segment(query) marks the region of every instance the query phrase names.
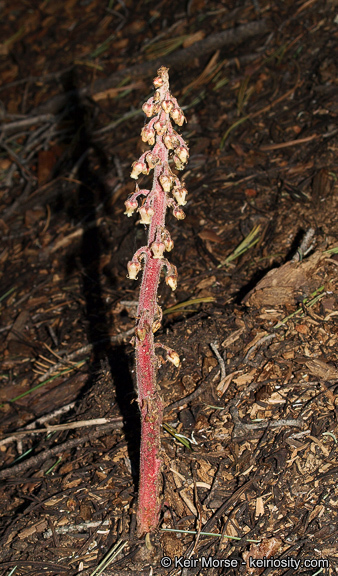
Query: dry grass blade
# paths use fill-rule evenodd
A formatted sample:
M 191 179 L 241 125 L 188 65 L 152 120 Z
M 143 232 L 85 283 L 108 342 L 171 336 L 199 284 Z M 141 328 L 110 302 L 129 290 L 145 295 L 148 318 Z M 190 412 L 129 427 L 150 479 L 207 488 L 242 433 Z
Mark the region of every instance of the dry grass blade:
M 246 76 L 241 83 L 238 95 L 237 106 L 237 111 L 238 115 L 240 115 L 245 107 L 254 91 L 254 86 L 248 87 L 250 80 L 251 76 Z
M 42 381 L 28 390 L 18 395 L 13 398 L 7 400 L 8 403 L 13 403 L 29 395 L 38 389 L 44 386 L 59 376 L 67 374 L 72 371 L 80 367 L 85 364 L 86 360 L 84 360 L 77 363 L 74 367 L 63 370 L 59 372 L 55 375 L 45 380 L 46 374 L 38 379 Z M 0 404 L 0 408 L 4 408 L 5 404 Z M 33 372 L 37 372 L 34 369 Z
M 249 119 L 252 119 L 270 110 L 278 104 L 294 94 L 296 90 L 300 84 L 300 75 L 298 67 L 297 70 L 298 72 L 296 81 L 293 87 L 269 104 L 261 109 L 247 115 L 241 118 L 232 124 L 227 130 L 223 136 L 221 140 L 220 148 L 223 148 L 228 137 L 231 132 L 240 125 L 245 122 Z
M 91 420 L 87 420 L 72 422 L 63 424 L 53 425 L 48 425 L 47 423 L 45 428 L 26 429 L 22 430 L 12 433 L 10 437 L 5 438 L 0 441 L 0 446 L 8 443 L 13 440 L 27 435 L 34 434 L 48 433 L 58 431 L 77 429 L 79 428 L 95 426 L 101 426 L 107 424 L 120 422 L 122 418 L 119 417 L 115 418 L 96 418 Z
M 330 255 L 334 254 L 338 254 L 338 246 L 334 246 L 336 247 L 333 247 L 329 249 L 324 252 L 326 254 L 330 254 Z
M 109 99 L 115 98 L 125 91 L 130 91 L 144 88 L 144 82 L 140 81 L 136 82 L 130 84 L 126 86 L 114 88 L 110 88 L 101 92 L 94 94 L 92 98 L 96 102 L 101 100 L 111 98 Z
M 233 540 L 240 541 L 244 541 L 254 543 L 259 543 L 262 541 L 258 540 L 241 538 L 240 537 L 232 536 L 224 534 L 220 534 L 211 532 L 205 532 L 201 531 L 201 532 L 187 530 L 183 530 L 167 528 L 161 528 L 161 531 L 168 532 L 173 532 L 185 534 L 192 534 L 196 535 L 199 534 L 203 536 L 208 536 Z
M 217 50 L 210 60 L 206 67 L 200 75 L 192 82 L 183 89 L 182 92 L 183 95 L 193 90 L 198 90 L 202 86 L 210 82 L 213 77 L 217 74 L 224 64 L 224 60 L 217 65 L 217 61 L 221 50 Z
M 186 437 L 176 432 L 176 430 L 169 425 L 163 422 L 162 426 L 173 438 L 190 450 L 192 449 L 191 446 L 191 440 L 190 440 Z
M 127 542 L 120 539 L 106 555 L 101 562 L 90 575 L 91 576 L 100 576 L 103 572 L 113 561 L 117 556 L 124 548 L 126 546 Z
M 168 55 L 182 46 L 184 42 L 188 37 L 188 35 L 183 35 L 178 37 L 169 39 L 161 40 L 154 44 L 153 44 L 145 49 L 147 59 L 150 60 L 154 58 L 160 58 Z
M 276 324 L 273 328 L 275 330 L 286 324 L 290 319 L 296 316 L 303 317 L 305 314 L 304 309 L 313 307 L 316 303 L 326 295 L 326 292 L 324 292 L 324 286 L 321 286 L 311 294 L 309 298 L 305 298 L 302 302 L 301 306 L 295 311 Z
M 170 314 L 185 308 L 191 305 L 195 305 L 204 303 L 208 303 L 215 302 L 216 298 L 212 297 L 204 297 L 200 298 L 190 299 L 183 302 L 181 302 L 168 308 L 163 311 L 163 315 L 165 315 Z
M 260 231 L 260 225 L 256 225 L 245 238 L 238 246 L 222 263 L 218 265 L 218 268 L 228 265 L 234 260 L 241 256 L 250 249 L 254 247 L 258 243 L 260 238 L 258 235 Z

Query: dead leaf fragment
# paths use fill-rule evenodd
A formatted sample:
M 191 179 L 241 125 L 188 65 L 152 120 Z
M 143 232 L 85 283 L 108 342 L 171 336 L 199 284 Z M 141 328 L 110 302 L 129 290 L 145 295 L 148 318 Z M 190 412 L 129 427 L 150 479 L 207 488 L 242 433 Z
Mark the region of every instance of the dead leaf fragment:
M 0 161 L 0 170 L 3 171 L 8 170 L 12 163 L 10 159 L 6 158 L 1 158 Z
M 76 478 L 76 479 L 65 482 L 63 482 L 63 488 L 65 489 L 69 489 L 77 487 L 80 483 L 81 485 L 82 479 L 80 478 Z
M 25 215 L 25 226 L 30 227 L 37 223 L 43 218 L 44 218 L 46 213 L 45 209 L 41 207 L 36 207 L 38 208 L 30 209 L 26 210 Z
M 257 370 L 255 369 L 247 373 L 242 375 L 234 379 L 234 381 L 239 387 L 250 384 L 254 378 L 256 374 Z
M 299 324 L 295 326 L 295 330 L 300 333 L 306 335 L 309 333 L 309 327 L 307 325 L 303 324 Z
M 203 289 L 208 288 L 213 285 L 216 281 L 216 276 L 210 276 L 200 281 L 196 286 L 199 290 Z
M 264 502 L 262 497 L 258 497 L 256 500 L 255 517 L 256 518 L 257 518 L 264 515 Z
M 274 538 L 264 539 L 257 545 L 255 544 L 251 544 L 250 549 L 244 552 L 242 556 L 247 565 L 246 567 L 249 574 L 261 574 L 265 568 L 251 568 L 249 565 L 249 558 L 256 559 L 271 558 L 272 556 L 276 556 L 282 545 L 282 540 L 278 538 Z
M 332 186 L 332 181 L 327 170 L 323 168 L 316 173 L 313 179 L 312 186 L 312 199 L 315 205 L 319 206 L 321 201 L 329 196 L 331 192 Z
M 213 230 L 205 228 L 201 232 L 200 231 L 198 235 L 202 240 L 206 240 L 212 242 L 218 243 L 222 243 L 224 242 L 223 239 L 218 236 Z
M 24 356 L 29 354 L 32 352 L 32 348 L 27 344 L 25 344 L 25 338 L 26 340 L 25 331 L 26 327 L 30 320 L 30 315 L 28 311 L 22 310 L 17 317 L 7 337 L 6 344 L 7 342 L 7 348 L 11 353 L 16 354 L 20 354 Z
M 250 188 L 246 188 L 244 192 L 245 196 L 249 198 L 253 198 L 257 196 L 257 190 Z
M 41 186 L 50 180 L 52 177 L 54 169 L 59 158 L 61 157 L 62 151 L 61 146 L 55 145 L 48 150 L 40 150 L 38 153 L 38 182 L 39 186 Z
M 33 534 L 42 532 L 46 530 L 48 526 L 48 524 L 46 520 L 41 520 L 35 524 L 25 529 L 18 533 L 18 536 L 21 540 L 33 535 Z
M 183 48 L 186 48 L 201 40 L 205 37 L 205 32 L 202 30 L 200 30 L 195 33 L 188 36 L 188 37 L 183 43 Z

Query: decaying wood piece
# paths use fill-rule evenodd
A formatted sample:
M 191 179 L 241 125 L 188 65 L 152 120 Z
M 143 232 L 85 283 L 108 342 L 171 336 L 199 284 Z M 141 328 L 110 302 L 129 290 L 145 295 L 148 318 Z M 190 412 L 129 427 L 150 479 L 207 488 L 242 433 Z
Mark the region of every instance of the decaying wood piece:
M 290 261 L 280 267 L 270 270 L 246 296 L 243 301 L 247 306 L 253 306 L 259 308 L 263 306 L 282 306 L 288 304 L 294 304 L 301 301 L 308 296 L 318 285 L 319 278 L 317 274 L 321 261 L 326 257 L 320 252 L 316 252 L 305 260 L 301 262 L 296 262 Z
M 136 79 L 149 77 L 153 74 L 153 70 L 160 67 L 161 65 L 174 69 L 181 69 L 183 64 L 186 67 L 189 62 L 193 63 L 194 59 L 202 57 L 207 55 L 218 49 L 228 46 L 238 45 L 256 36 L 264 34 L 268 32 L 270 28 L 267 20 L 259 20 L 216 33 L 210 35 L 204 39 L 188 47 L 169 55 L 121 69 L 107 78 L 101 79 L 86 87 L 55 96 L 32 111 L 31 114 L 52 113 L 54 114 L 63 109 L 69 100 L 75 97 L 79 99 L 98 93 L 117 86 L 117 85 L 129 75 L 135 82 Z

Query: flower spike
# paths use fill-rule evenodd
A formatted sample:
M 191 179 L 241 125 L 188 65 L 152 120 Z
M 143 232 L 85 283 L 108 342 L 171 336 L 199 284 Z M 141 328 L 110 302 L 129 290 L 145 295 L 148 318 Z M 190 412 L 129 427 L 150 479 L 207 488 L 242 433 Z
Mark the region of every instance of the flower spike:
M 183 170 L 189 158 L 189 149 L 183 138 L 173 129 L 172 120 L 180 127 L 186 120 L 184 115 L 176 100 L 170 93 L 168 69 L 161 66 L 153 82 L 155 89 L 154 95 L 143 104 L 142 109 L 149 121 L 141 130 L 142 141 L 152 147 L 151 151 L 144 152 L 138 160 L 132 164 L 131 178 L 136 180 L 142 175 L 147 175 L 153 169 L 153 181 L 151 190 L 136 188 L 135 192 L 125 202 L 127 216 L 132 216 L 136 210 L 140 216 L 139 223 L 148 225 L 148 234 L 147 245 L 139 249 L 127 265 L 129 279 L 137 279 L 138 274 L 142 269 L 142 279 L 139 297 L 134 341 L 136 361 L 136 374 L 141 422 L 140 473 L 137 518 L 137 530 L 139 537 L 157 529 L 160 512 L 160 489 L 161 451 L 160 438 L 163 408 L 156 381 L 156 370 L 158 363 L 154 347 L 162 346 L 166 352 L 166 357 L 177 369 L 180 363 L 179 356 L 174 350 L 154 342 L 154 333 L 161 328 L 162 311 L 157 302 L 157 292 L 162 268 L 166 269 L 165 282 L 174 291 L 177 286 L 177 269 L 164 256 L 165 251 L 169 252 L 173 249 L 174 243 L 165 225 L 166 211 L 171 208 L 176 219 L 181 220 L 186 216 L 180 206 L 186 205 L 187 191 L 172 168 Z M 142 205 L 138 204 L 138 196 L 144 196 Z

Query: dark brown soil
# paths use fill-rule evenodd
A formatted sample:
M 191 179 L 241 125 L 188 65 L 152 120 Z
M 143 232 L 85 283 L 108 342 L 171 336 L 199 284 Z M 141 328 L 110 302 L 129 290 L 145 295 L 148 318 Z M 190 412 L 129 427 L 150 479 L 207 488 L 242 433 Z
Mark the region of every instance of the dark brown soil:
M 253 575 L 336 574 L 338 567 L 337 536 L 338 515 L 337 338 L 338 305 L 337 99 L 337 21 L 335 1 L 171 1 L 153 2 L 80 0 L 33 2 L 1 1 L 0 88 L 2 127 L 0 143 L 1 312 L 0 573 L 7 576 L 67 575 Z M 163 428 L 163 504 L 159 530 L 145 541 L 135 538 L 139 448 L 139 420 L 134 381 L 132 336 L 139 283 L 126 279 L 126 263 L 144 239 L 145 229 L 123 215 L 125 198 L 134 190 L 129 167 L 143 149 L 139 134 L 145 120 L 140 106 L 152 94 L 152 80 L 160 63 L 170 67 L 171 88 L 189 121 L 181 130 L 190 147 L 190 159 L 183 178 L 189 194 L 185 221 L 167 220 L 176 246 L 170 258 L 179 270 L 179 286 L 174 293 L 162 282 L 159 297 L 164 313 L 163 329 L 156 333 L 157 340 L 175 349 L 183 359 L 180 370 L 166 364 L 158 370 L 158 384 L 166 407 Z M 247 244 L 241 254 L 235 251 L 244 240 Z

